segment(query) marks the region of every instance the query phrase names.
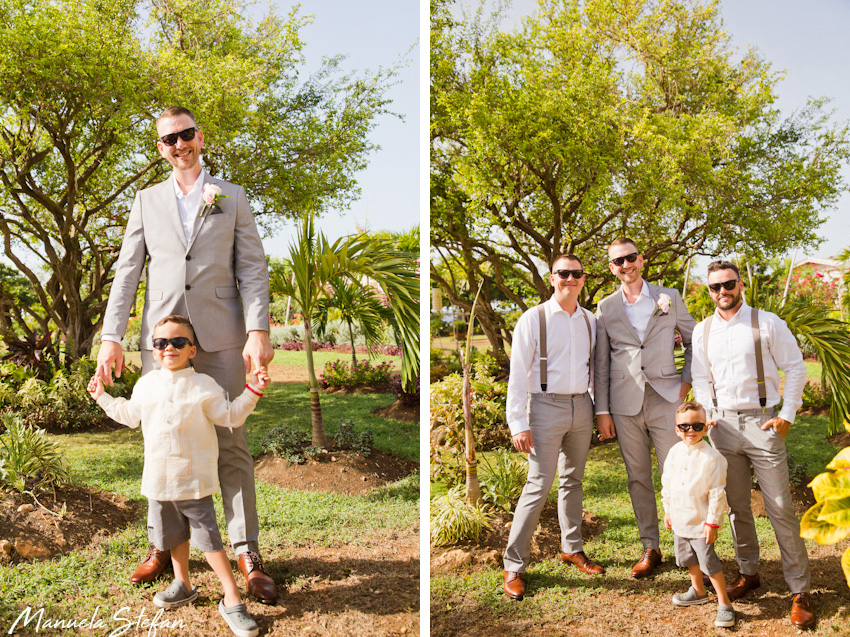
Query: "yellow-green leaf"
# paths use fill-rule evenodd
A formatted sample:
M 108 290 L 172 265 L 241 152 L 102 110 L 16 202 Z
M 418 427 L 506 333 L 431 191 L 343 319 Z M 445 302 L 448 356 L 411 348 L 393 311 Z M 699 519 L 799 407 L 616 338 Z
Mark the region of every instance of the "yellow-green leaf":
M 826 468 L 832 470 L 850 469 L 850 447 L 845 447 L 839 452 L 827 466 Z
M 823 503 L 823 507 L 819 516 L 818 520 L 838 526 L 850 526 L 850 497 L 846 497 L 838 500 L 828 500 Z
M 841 565 L 847 581 L 848 587 L 850 587 L 850 548 L 848 548 L 843 555 L 841 561 Z
M 828 500 L 850 497 L 850 471 L 839 471 L 835 472 L 828 472 L 822 473 L 815 477 L 808 485 L 812 490 L 815 497 L 816 501 L 821 502 Z
M 821 544 L 833 544 L 841 540 L 850 535 L 850 526 L 837 526 L 818 519 L 824 505 L 824 502 L 819 502 L 810 508 L 804 515 L 801 521 L 801 537 L 813 540 Z

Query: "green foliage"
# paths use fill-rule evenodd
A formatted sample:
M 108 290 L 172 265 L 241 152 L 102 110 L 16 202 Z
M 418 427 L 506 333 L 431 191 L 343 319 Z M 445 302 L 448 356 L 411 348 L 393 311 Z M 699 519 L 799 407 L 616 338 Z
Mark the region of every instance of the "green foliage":
M 284 425 L 279 425 L 265 433 L 260 440 L 262 447 L 277 456 L 293 464 L 304 464 L 304 456 L 302 449 L 307 439 L 303 433 Z
M 374 433 L 370 430 L 364 430 L 360 434 L 356 434 L 354 430 L 354 423 L 340 420 L 340 424 L 334 436 L 334 441 L 338 449 L 351 449 L 363 456 L 368 457 L 371 453 L 374 447 Z
M 38 494 L 70 479 L 67 463 L 56 442 L 49 440 L 44 432 L 22 423 L 21 418 L 4 414 L 2 421 L 5 431 L 0 437 L 0 485 L 3 489 L 16 491 L 21 494 L 28 493 Z
M 141 340 L 141 329 L 142 321 L 141 314 L 130 318 L 128 325 L 121 343 L 124 351 L 131 352 L 140 351 Z
M 330 295 L 319 299 L 316 305 L 313 322 L 316 327 L 316 335 L 323 340 L 326 336 L 332 315 L 339 319 L 345 326 L 346 339 L 352 349 L 352 364 L 356 363 L 355 344 L 355 335 L 359 332 L 363 339 L 368 350 L 373 353 L 382 340 L 385 325 L 392 317 L 391 311 L 381 303 L 374 290 L 344 278 L 337 278 L 330 281 Z
M 305 459 L 314 460 L 319 457 L 328 451 L 322 447 L 309 446 L 302 449 L 301 453 Z
M 803 390 L 802 398 L 803 400 L 803 407 L 809 407 L 822 408 L 831 406 L 831 397 L 829 392 L 823 388 L 821 384 L 815 381 L 806 380 Z
M 326 362 L 324 371 L 319 380 L 323 388 L 335 388 L 339 387 L 352 388 L 356 387 L 382 385 L 390 382 L 392 371 L 392 365 L 388 360 L 374 365 L 367 359 L 351 365 L 346 361 L 338 360 Z
M 370 456 L 374 446 L 374 435 L 370 430 L 366 430 L 361 433 L 352 445 L 352 449 L 362 456 L 366 457 Z
M 487 468 L 481 482 L 484 500 L 496 507 L 510 511 L 514 502 L 518 499 L 527 480 L 528 465 L 524 457 L 509 450 L 499 449 L 487 459 L 487 455 L 481 455 Z
M 451 545 L 466 541 L 477 541 L 484 530 L 491 528 L 492 514 L 487 512 L 482 506 L 471 504 L 465 499 L 463 487 L 459 485 L 448 491 L 445 495 L 439 496 L 431 500 L 430 521 L 430 535 L 432 543 L 437 546 Z
M 451 351 L 447 352 L 440 349 L 430 348 L 430 376 L 432 385 L 441 380 L 450 374 L 455 374 L 462 373 L 462 368 L 459 355 L 457 351 Z

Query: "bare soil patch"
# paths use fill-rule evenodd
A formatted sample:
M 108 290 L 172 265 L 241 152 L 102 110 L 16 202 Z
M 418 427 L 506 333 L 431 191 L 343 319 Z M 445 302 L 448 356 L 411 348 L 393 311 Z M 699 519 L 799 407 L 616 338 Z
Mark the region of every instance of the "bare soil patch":
M 829 442 L 835 446 L 842 448 L 850 446 L 850 433 L 846 432 L 836 434 L 827 437 L 828 442 Z
M 314 460 L 308 460 L 303 464 L 292 464 L 271 454 L 265 454 L 259 458 L 255 464 L 255 477 L 262 481 L 289 489 L 329 491 L 349 495 L 362 495 L 379 486 L 400 480 L 417 470 L 418 464 L 374 449 L 367 458 L 352 451 L 344 450 L 322 454 Z
M 396 402 L 386 407 L 373 410 L 372 413 L 381 417 L 411 423 L 419 422 L 420 418 L 420 410 L 416 407 L 410 407 L 403 404 L 399 401 Z
M 56 499 L 51 492 L 38 499 L 51 512 L 16 494 L 7 494 L 0 502 L 0 540 L 9 542 L 12 549 L 10 553 L 0 550 L 0 561 L 15 561 L 47 559 L 61 553 L 65 553 L 97 542 L 124 528 L 136 520 L 140 512 L 138 505 L 117 494 L 68 484 L 56 489 Z

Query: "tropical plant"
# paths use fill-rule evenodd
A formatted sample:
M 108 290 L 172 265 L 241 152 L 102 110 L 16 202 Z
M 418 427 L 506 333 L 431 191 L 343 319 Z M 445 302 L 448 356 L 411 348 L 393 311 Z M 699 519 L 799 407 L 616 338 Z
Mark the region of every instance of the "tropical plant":
M 463 541 L 477 541 L 483 530 L 491 528 L 492 513 L 487 512 L 480 503 L 470 503 L 463 494 L 463 488 L 459 485 L 451 489 L 444 495 L 436 497 L 431 501 L 430 520 L 430 534 L 433 544 L 437 546 L 456 544 Z
M 411 254 L 394 250 L 384 242 L 372 240 L 367 234 L 340 238 L 331 244 L 321 231 L 316 232 L 313 215 L 312 212 L 305 214 L 295 240 L 290 247 L 289 257 L 285 260 L 292 274 L 290 278 L 271 275 L 271 292 L 287 294 L 297 301 L 306 316 L 314 317 L 320 299 L 327 298 L 330 282 L 342 278 L 365 289 L 370 288 L 367 280 L 380 287 L 384 296 L 393 301 L 390 305 L 392 315 L 391 324 L 402 351 L 402 380 L 406 385 L 415 382 L 419 367 L 419 282 L 417 274 L 410 266 Z M 322 417 L 319 389 L 311 346 L 306 347 L 310 397 L 313 446 L 327 447 L 327 438 Z M 305 320 L 305 344 L 312 344 L 312 333 L 315 325 Z
M 6 431 L 0 436 L 0 483 L 4 488 L 13 490 L 21 494 L 28 493 L 35 495 L 70 479 L 67 463 L 57 443 L 48 439 L 44 432 L 22 423 L 18 416 L 3 415 L 1 419 Z
M 17 366 L 22 367 L 42 379 L 48 378 L 54 366 L 58 366 L 58 357 L 52 339 L 52 333 L 48 333 L 40 337 L 34 332 L 23 338 L 8 336 L 2 338 L 8 352 L 0 360 L 8 361 Z
M 481 504 L 483 500 L 477 470 L 475 439 L 473 431 L 471 374 L 471 343 L 473 334 L 476 308 L 484 281 L 482 279 L 471 308 L 469 324 L 462 361 L 463 368 L 462 385 L 462 399 L 464 430 L 464 442 L 466 469 L 466 499 L 473 504 Z
M 295 430 L 290 427 L 284 425 L 280 425 L 265 433 L 259 443 L 267 450 L 276 456 L 294 464 L 304 464 L 304 457 L 302 451 L 303 444 L 306 440 L 302 432 Z
M 804 515 L 801 521 L 801 537 L 814 540 L 821 544 L 834 544 L 850 535 L 850 447 L 844 447 L 827 466 L 827 471 L 816 476 L 808 485 L 812 490 L 817 502 Z M 850 548 L 847 548 L 841 559 L 841 565 L 849 588 L 850 586 Z M 845 428 L 850 433 L 850 423 L 845 422 Z
M 522 456 L 505 449 L 499 449 L 492 455 L 490 460 L 485 459 L 487 470 L 482 479 L 482 487 L 484 500 L 499 508 L 510 511 L 514 500 L 518 499 L 527 480 L 528 465 Z

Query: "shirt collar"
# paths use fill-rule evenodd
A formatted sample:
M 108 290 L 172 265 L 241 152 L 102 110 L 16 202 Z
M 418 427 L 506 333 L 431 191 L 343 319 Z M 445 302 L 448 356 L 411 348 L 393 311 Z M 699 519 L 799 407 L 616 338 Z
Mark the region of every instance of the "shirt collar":
M 191 366 L 181 369 L 177 370 L 173 372 L 164 368 L 160 368 L 160 371 L 164 373 L 164 375 L 172 380 L 176 380 L 182 378 L 190 376 L 194 373 L 195 369 Z
M 548 300 L 547 299 L 546 304 L 550 305 L 549 309 L 549 313 L 552 314 L 559 312 L 567 314 L 566 310 L 564 310 L 553 296 Z M 577 303 L 577 311 L 569 318 L 574 318 L 579 317 L 583 308 Z
M 641 297 L 651 298 L 650 295 L 648 285 L 646 281 L 642 279 L 642 285 L 640 293 L 638 298 L 635 302 L 636 305 L 641 299 Z M 621 285 L 620 292 L 622 301 L 624 305 L 630 305 L 627 300 L 625 293 Z
M 692 445 L 685 445 L 688 452 L 689 453 L 700 451 L 706 443 L 705 435 L 699 442 Z
M 714 309 L 718 319 L 727 325 L 731 325 L 744 320 L 745 315 L 748 319 L 749 317 L 751 307 L 747 305 L 746 301 L 742 299 L 742 303 L 739 309 L 731 319 L 727 320 L 722 317 L 719 312 L 719 309 Z
M 175 193 L 178 199 L 182 199 L 188 197 L 202 189 L 205 181 L 206 170 L 202 167 L 202 169 L 192 188 L 189 193 L 184 194 L 177 182 L 174 172 L 172 172 L 172 182 Z

